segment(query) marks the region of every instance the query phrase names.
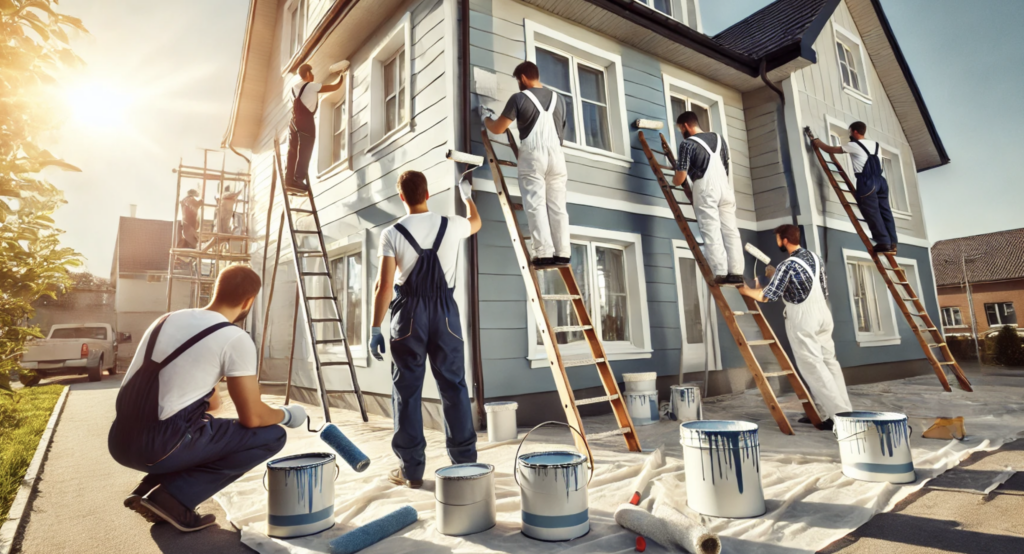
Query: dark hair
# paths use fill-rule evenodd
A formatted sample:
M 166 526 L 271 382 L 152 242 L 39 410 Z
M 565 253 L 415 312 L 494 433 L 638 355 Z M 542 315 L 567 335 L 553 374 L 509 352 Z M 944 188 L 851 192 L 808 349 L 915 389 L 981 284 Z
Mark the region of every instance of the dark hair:
M 312 71 L 311 64 L 305 63 L 299 66 L 298 71 L 299 76 L 304 78 L 306 74 Z
M 518 80 L 520 77 L 524 77 L 528 80 L 533 81 L 538 80 L 540 76 L 538 66 L 532 62 L 526 61 L 519 64 L 513 71 L 513 77 Z
M 398 180 L 397 186 L 404 199 L 407 204 L 412 205 L 422 204 L 426 199 L 428 195 L 428 185 L 427 180 L 424 174 L 418 171 L 409 170 L 402 173 Z
M 261 280 L 259 275 L 248 266 L 237 264 L 229 266 L 218 273 L 212 304 L 234 307 L 240 306 L 246 301 L 255 297 L 261 288 Z
M 860 121 L 857 121 L 849 125 L 849 129 L 862 135 L 866 135 L 867 127 L 865 123 Z
M 692 111 L 687 111 L 680 114 L 675 122 L 679 125 L 684 125 L 699 126 L 699 121 L 698 117 L 696 113 Z
M 790 224 L 784 224 L 777 227 L 774 231 L 777 236 L 788 241 L 792 245 L 800 245 L 801 232 L 798 226 Z

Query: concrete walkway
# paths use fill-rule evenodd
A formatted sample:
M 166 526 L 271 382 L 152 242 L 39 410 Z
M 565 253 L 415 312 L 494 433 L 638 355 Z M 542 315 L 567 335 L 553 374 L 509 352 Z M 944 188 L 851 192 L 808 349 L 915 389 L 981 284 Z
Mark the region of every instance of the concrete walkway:
M 240 534 L 227 522 L 219 505 L 212 501 L 202 504 L 200 512 L 217 514 L 220 527 L 189 534 L 181 534 L 168 524 L 151 525 L 134 512 L 123 507 L 123 499 L 136 485 L 141 475 L 114 462 L 106 450 L 107 434 L 115 412 L 115 400 L 122 375 L 109 377 L 105 375 L 102 381 L 90 384 L 85 377 L 54 378 L 47 382 L 70 385 L 70 391 L 42 472 L 37 492 L 30 502 L 28 521 L 20 538 L 15 541 L 14 552 L 41 554 L 128 552 L 143 554 L 167 552 L 205 554 L 252 553 L 240 541 Z

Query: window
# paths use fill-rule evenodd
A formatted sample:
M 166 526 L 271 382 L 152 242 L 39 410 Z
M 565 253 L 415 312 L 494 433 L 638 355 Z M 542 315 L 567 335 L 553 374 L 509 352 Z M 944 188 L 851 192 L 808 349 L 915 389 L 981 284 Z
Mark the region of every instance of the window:
M 672 16 L 671 4 L 670 0 L 640 0 L 640 3 L 652 8 L 667 15 Z
M 344 159 L 347 148 L 347 109 L 344 97 L 333 106 L 331 117 L 332 141 L 331 160 L 332 164 L 337 163 Z
M 307 11 L 307 0 L 293 0 L 289 6 L 288 10 L 289 16 L 289 30 L 288 53 L 287 58 L 290 60 L 299 50 L 304 42 Z
M 877 269 L 871 264 L 863 262 L 848 262 L 847 268 L 853 302 L 854 314 L 857 332 L 863 334 L 879 334 L 883 333 L 878 297 L 875 287 L 874 275 Z
M 331 260 L 331 269 L 334 291 L 337 298 L 338 310 L 344 322 L 346 338 L 351 346 L 362 346 L 363 281 L 362 252 L 351 253 Z
M 1017 325 L 1017 320 L 1013 304 L 1009 302 L 1003 303 L 985 303 L 985 309 L 989 327 L 1000 325 Z
M 372 153 L 393 140 L 411 130 L 412 108 L 409 85 L 411 82 L 409 48 L 411 33 L 410 15 L 406 13 L 391 33 L 378 47 L 371 57 L 370 96 L 370 146 L 367 151 Z
M 866 101 L 869 100 L 869 92 L 867 84 L 867 65 L 862 44 L 857 35 L 834 24 L 837 58 L 841 83 L 844 90 Z
M 709 107 L 691 98 L 677 94 L 671 94 L 672 122 L 677 146 L 684 140 L 681 132 L 675 122 L 681 114 L 687 111 L 693 111 L 697 116 L 699 124 L 702 130 L 712 132 L 711 113 Z
M 396 53 L 394 57 L 385 63 L 383 68 L 385 101 L 384 99 L 385 125 L 384 130 L 386 134 L 392 132 L 400 125 L 406 121 L 407 115 L 405 108 L 405 96 L 407 92 L 405 66 L 405 52 L 404 48 Z
M 861 346 L 878 346 L 899 344 L 900 336 L 897 321 L 898 312 L 890 292 L 869 255 L 864 252 L 844 249 L 843 252 L 846 265 L 847 281 L 851 311 L 856 339 Z M 904 258 L 896 258 L 899 264 L 905 271 L 909 282 L 918 290 L 922 290 L 915 260 Z M 910 298 L 903 293 L 905 299 Z
M 557 52 L 547 48 L 536 48 L 537 64 L 545 84 L 559 93 L 565 101 L 566 109 L 566 128 L 564 140 L 603 150 L 611 150 L 609 127 L 605 72 L 601 69 L 576 59 L 570 55 Z
M 665 96 L 666 115 L 673 130 L 669 135 L 673 152 L 678 152 L 678 145 L 684 140 L 675 122 L 680 114 L 686 111 L 693 111 L 697 116 L 699 124 L 704 131 L 717 133 L 729 141 L 728 131 L 724 126 L 725 119 L 724 100 L 721 96 L 665 73 L 662 77 Z
M 942 309 L 942 323 L 944 327 L 949 327 L 964 326 L 960 309 L 959 307 L 946 307 Z
M 907 191 L 904 179 L 903 169 L 899 155 L 894 149 L 885 145 L 881 145 L 880 152 L 880 159 L 882 164 L 883 174 L 890 188 L 890 195 L 891 209 L 895 212 L 899 212 L 909 214 L 910 210 Z

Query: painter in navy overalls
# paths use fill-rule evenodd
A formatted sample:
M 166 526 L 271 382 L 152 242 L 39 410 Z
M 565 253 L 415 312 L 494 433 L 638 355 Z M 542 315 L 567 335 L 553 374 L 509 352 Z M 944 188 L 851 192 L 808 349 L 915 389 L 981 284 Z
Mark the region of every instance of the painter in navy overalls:
M 300 189 L 309 189 L 308 169 L 314 146 L 316 131 L 315 116 L 318 106 L 311 110 L 302 102 L 302 94 L 311 83 L 305 82 L 296 94 L 293 90 L 292 111 L 292 117 L 289 128 L 289 141 L 285 181 L 285 186 Z
M 448 225 L 448 218 L 443 216 L 432 249 L 423 250 L 407 229 L 400 224 L 394 226 L 416 251 L 418 257 L 410 273 L 401 285 L 395 285 L 395 297 L 391 304 L 391 336 L 393 391 L 392 397 L 395 430 L 391 446 L 400 460 L 405 480 L 421 480 L 425 469 L 425 442 L 421 409 L 421 398 L 427 358 L 440 393 L 445 423 L 447 450 L 452 463 L 476 463 L 476 435 L 465 377 L 464 350 L 458 307 L 437 254 Z

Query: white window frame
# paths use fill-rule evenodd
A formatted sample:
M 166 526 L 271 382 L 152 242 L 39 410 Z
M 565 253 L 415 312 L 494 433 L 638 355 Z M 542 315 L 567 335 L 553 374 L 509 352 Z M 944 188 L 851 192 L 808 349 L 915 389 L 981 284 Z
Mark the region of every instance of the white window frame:
M 867 252 L 843 248 L 843 254 L 844 260 L 843 275 L 846 280 L 851 321 L 857 342 L 862 347 L 870 347 L 896 345 L 901 343 L 898 323 L 897 308 L 890 292 L 882 280 L 870 255 Z M 858 331 L 856 311 L 853 292 L 854 288 L 847 271 L 847 265 L 852 262 L 870 265 L 869 273 L 872 277 L 872 291 L 878 304 L 879 312 L 879 317 L 883 326 L 883 332 L 877 333 L 862 333 Z M 908 258 L 896 257 L 899 266 L 905 268 L 911 268 L 913 273 L 913 285 L 917 291 L 922 290 L 920 280 L 920 269 L 916 260 Z
M 524 24 L 527 61 L 537 62 L 536 50 L 538 46 L 569 58 L 570 64 L 581 63 L 602 71 L 605 76 L 605 89 L 608 117 L 609 140 L 611 145 L 610 151 L 566 141 L 562 146 L 568 155 L 612 164 L 629 168 L 633 162 L 628 129 L 621 56 L 601 49 L 593 44 L 579 40 L 544 26 L 530 19 L 525 19 Z M 570 91 L 576 104 L 577 124 L 581 126 L 582 114 L 577 72 L 573 69 L 571 77 L 574 90 Z M 577 140 L 583 140 L 583 136 L 577 131 Z
M 414 115 L 412 111 L 412 62 L 411 58 L 412 36 L 411 14 L 407 11 L 370 57 L 371 66 L 370 87 L 370 113 L 369 146 L 366 153 L 371 154 L 377 152 L 398 138 L 411 132 L 414 127 Z M 405 109 L 406 119 L 393 130 L 385 131 L 384 66 L 395 58 L 400 51 L 404 57 L 405 96 L 402 100 Z
M 650 358 L 652 354 L 650 325 L 641 235 L 637 234 L 588 227 L 570 226 L 572 241 L 578 243 L 590 243 L 590 263 L 597 264 L 593 254 L 595 246 L 625 249 L 627 297 L 630 317 L 630 341 L 603 342 L 608 359 L 612 361 Z M 549 368 L 545 347 L 538 343 L 537 323 L 532 310 L 527 310 L 527 329 L 528 359 L 532 368 Z M 559 347 L 563 359 L 586 358 L 592 357 L 587 342 L 583 340 Z M 601 324 L 595 314 L 591 313 L 591 318 L 595 325 Z M 596 286 L 591 282 L 592 298 L 596 299 Z
M 1016 308 L 1013 301 L 1000 301 L 998 302 L 984 302 L 983 306 L 986 324 L 992 329 L 1001 328 L 1005 326 L 1016 326 L 1020 323 L 1003 323 L 1001 322 L 993 324 L 989 322 L 987 306 L 991 305 L 995 306 L 1009 304 L 1014 311 L 1015 316 L 1016 314 Z M 996 313 L 997 318 L 999 318 L 998 307 Z
M 675 129 L 676 123 L 672 111 L 671 102 L 673 97 L 685 99 L 707 108 L 711 121 L 711 129 L 704 130 L 718 133 L 729 145 L 728 127 L 726 123 L 725 104 L 724 97 L 663 72 L 663 87 L 665 94 L 665 100 L 666 120 L 672 128 L 668 130 L 669 140 L 674 154 L 678 152 Z M 732 156 L 730 154 L 729 180 L 733 180 Z M 665 170 L 667 174 L 674 174 L 674 172 Z
M 708 303 L 708 287 L 706 281 L 698 274 L 697 279 L 700 309 L 702 314 L 702 321 L 707 320 L 708 327 L 703 329 L 704 339 L 704 356 L 713 355 L 713 366 L 709 369 L 716 370 L 723 369 L 717 321 L 718 310 L 716 303 Z M 674 274 L 677 296 L 677 305 L 680 323 L 681 341 L 680 355 L 685 357 L 686 344 L 685 327 L 685 317 L 683 299 L 682 283 L 680 279 L 680 269 L 679 258 L 683 257 L 696 260 L 686 240 L 672 239 L 672 251 Z M 680 363 L 681 368 L 686 359 L 681 359 Z M 707 346 L 710 340 L 710 348 Z
M 961 309 L 957 306 L 953 306 L 949 307 L 941 307 L 941 316 L 943 327 L 949 328 L 968 327 L 964 322 Z M 951 323 L 947 324 L 947 319 L 953 320 L 952 314 L 955 313 L 960 319 L 961 323 L 957 324 Z M 949 310 L 949 315 L 947 318 L 947 310 Z
M 285 4 L 283 22 L 284 26 L 282 34 L 283 39 L 281 43 L 282 53 L 281 51 L 282 69 L 285 73 L 291 65 L 291 62 L 301 49 L 304 43 L 309 23 L 309 0 L 290 0 Z M 294 17 L 293 10 L 297 12 L 304 9 L 302 29 L 300 31 L 301 37 L 297 39 L 293 32 Z M 297 41 L 298 43 L 294 51 L 292 49 L 293 44 Z
M 327 253 L 328 265 L 343 256 L 347 257 L 356 254 L 360 255 L 362 270 L 362 280 L 360 284 L 362 289 L 361 300 L 361 320 L 359 324 L 362 336 L 362 344 L 357 346 L 350 345 L 350 351 L 355 365 L 359 367 L 369 367 L 369 348 L 368 350 L 370 323 L 370 295 L 371 290 L 368 286 L 370 269 L 370 260 L 367 245 L 367 234 L 364 230 L 353 234 L 341 240 L 332 242 L 327 245 Z M 346 315 L 338 305 L 338 312 L 346 324 Z M 339 299 L 343 291 L 335 290 L 335 294 Z
M 837 24 L 833 23 L 833 39 L 832 54 L 836 59 L 839 83 L 843 90 L 848 94 L 866 103 L 871 105 L 871 97 L 869 81 L 869 72 L 866 53 L 862 42 L 857 34 L 848 30 Z M 843 82 L 837 47 L 841 43 L 850 53 L 854 50 L 851 46 L 856 46 L 856 63 L 858 63 L 857 74 L 863 90 L 859 90 Z
M 670 14 L 659 10 L 652 5 L 652 0 L 638 0 L 636 4 L 679 21 L 689 27 L 693 28 L 699 32 L 703 32 L 700 16 L 699 0 L 691 0 L 694 4 L 694 8 L 697 20 L 694 25 L 691 25 L 688 7 L 688 0 L 668 0 Z
M 322 180 L 341 172 L 351 169 L 352 147 L 351 143 L 352 101 L 352 75 L 351 70 L 345 77 L 345 81 L 341 89 L 324 97 L 320 102 L 318 130 L 318 179 Z M 340 102 L 345 104 L 345 123 L 343 131 L 345 138 L 345 147 L 339 160 L 333 160 L 333 123 L 334 111 Z

